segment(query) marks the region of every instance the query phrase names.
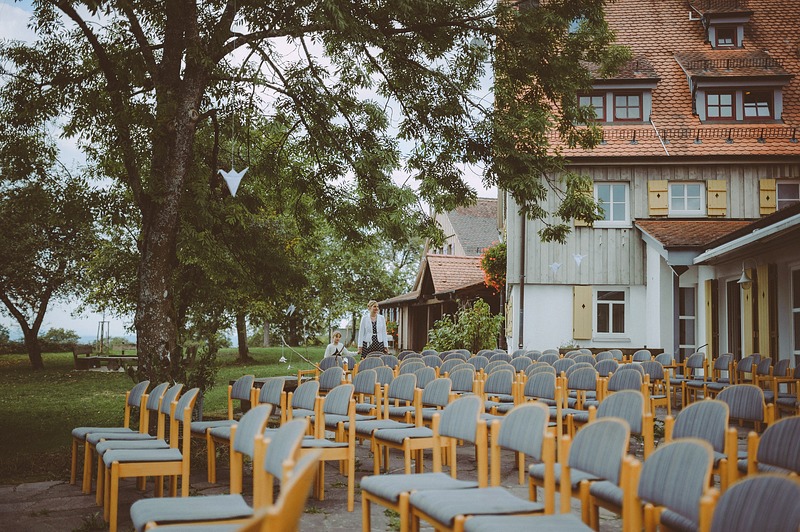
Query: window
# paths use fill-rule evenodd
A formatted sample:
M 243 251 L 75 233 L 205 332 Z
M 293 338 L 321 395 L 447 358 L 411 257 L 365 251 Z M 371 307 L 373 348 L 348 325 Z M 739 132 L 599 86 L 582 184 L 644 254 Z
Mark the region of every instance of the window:
M 708 120 L 730 120 L 735 118 L 734 113 L 734 103 L 735 99 L 733 93 L 706 93 L 706 115 Z
M 773 115 L 772 111 L 773 105 L 773 93 L 770 91 L 745 91 L 743 94 L 743 106 L 745 119 L 760 118 L 771 118 Z
M 800 202 L 800 181 L 788 182 L 784 182 L 778 181 L 776 185 L 776 195 L 777 199 L 776 206 L 778 210 Z
M 695 287 L 681 287 L 679 290 L 679 348 L 682 355 L 682 360 L 695 352 L 696 344 L 695 329 L 696 323 Z
M 715 28 L 715 37 L 716 43 L 715 47 L 738 47 L 737 26 L 724 26 Z
M 595 227 L 600 227 L 618 225 L 629 226 L 628 189 L 628 183 L 595 183 L 595 199 L 600 204 L 602 209 L 603 219 L 595 222 Z
M 642 121 L 642 96 L 639 92 L 632 94 L 614 94 L 614 121 Z
M 596 322 L 595 331 L 599 334 L 625 334 L 625 308 L 626 304 L 625 291 L 606 291 L 598 290 L 596 293 Z
M 589 95 L 583 95 L 579 96 L 579 105 L 582 107 L 590 107 L 594 109 L 596 121 L 605 121 L 605 96 L 602 94 L 591 94 Z
M 703 185 L 699 183 L 670 183 L 669 188 L 669 214 L 673 215 L 696 216 L 705 214 L 704 189 Z
M 793 341 L 793 354 L 796 356 L 800 355 L 800 269 L 796 269 L 792 271 L 792 319 Z

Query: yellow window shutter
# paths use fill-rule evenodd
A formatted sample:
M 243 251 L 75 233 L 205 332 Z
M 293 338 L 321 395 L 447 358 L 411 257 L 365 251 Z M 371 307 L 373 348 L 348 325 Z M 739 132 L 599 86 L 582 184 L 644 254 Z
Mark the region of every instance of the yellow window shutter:
M 758 352 L 764 357 L 768 357 L 772 355 L 770 347 L 770 333 L 769 329 L 770 319 L 770 310 L 769 269 L 769 265 L 765 264 L 757 267 L 757 294 L 753 295 L 757 298 L 758 320 L 759 329 L 758 340 Z
M 760 205 L 760 215 L 767 215 L 776 211 L 776 179 L 759 179 Z
M 707 183 L 707 212 L 708 216 L 726 216 L 727 212 L 727 182 L 724 180 L 709 180 Z
M 573 339 L 592 339 L 592 300 L 593 290 L 591 286 L 576 286 L 573 287 L 574 294 L 573 309 Z
M 747 356 L 754 353 L 754 336 L 755 328 L 753 308 L 753 283 L 748 283 L 742 286 L 742 302 L 743 338 L 744 342 L 743 349 L 743 356 Z M 746 269 L 747 276 L 751 279 L 753 278 L 753 273 L 752 269 Z
M 652 180 L 648 182 L 648 196 L 649 216 L 667 216 L 669 212 L 668 199 L 668 181 L 664 180 Z

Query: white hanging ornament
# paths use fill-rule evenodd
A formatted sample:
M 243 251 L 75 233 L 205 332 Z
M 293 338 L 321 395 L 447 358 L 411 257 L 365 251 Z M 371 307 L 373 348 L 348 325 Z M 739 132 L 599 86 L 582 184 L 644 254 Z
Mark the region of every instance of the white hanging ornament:
M 235 197 L 239 186 L 241 181 L 245 174 L 249 169 L 248 167 L 238 173 L 232 166 L 231 170 L 227 172 L 221 169 L 218 172 L 224 179 L 227 185 L 232 196 Z
M 575 261 L 577 266 L 581 266 L 580 265 L 583 259 L 587 257 L 587 255 L 575 254 L 573 254 L 573 258 Z
M 279 360 L 280 363 L 284 363 L 287 362 L 287 358 L 286 360 L 285 356 L 281 356 L 281 358 Z
M 287 370 L 291 370 L 292 368 L 292 366 L 290 365 L 288 365 Z
M 549 266 L 553 274 L 557 273 L 557 272 L 561 266 L 561 263 L 553 262 L 555 263 L 550 264 Z

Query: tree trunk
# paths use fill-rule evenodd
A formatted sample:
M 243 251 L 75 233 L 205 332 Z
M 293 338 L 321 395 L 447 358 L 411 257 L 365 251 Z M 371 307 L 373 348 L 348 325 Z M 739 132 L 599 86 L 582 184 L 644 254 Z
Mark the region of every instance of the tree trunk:
M 263 326 L 263 339 L 262 346 L 265 347 L 270 347 L 270 335 L 269 330 L 270 324 L 268 320 L 265 320 Z
M 238 342 L 238 360 L 243 363 L 249 359 L 249 351 L 247 341 L 246 316 L 242 313 L 237 313 L 236 318 L 236 326 Z
M 43 370 L 44 366 L 42 357 L 41 346 L 38 339 L 38 331 L 24 330 L 24 342 L 29 358 L 31 365 L 34 370 Z

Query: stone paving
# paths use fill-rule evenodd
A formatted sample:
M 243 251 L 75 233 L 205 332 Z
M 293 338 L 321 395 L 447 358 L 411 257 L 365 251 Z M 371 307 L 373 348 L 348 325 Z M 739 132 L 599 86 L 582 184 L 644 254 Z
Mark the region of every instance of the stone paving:
M 94 495 L 83 495 L 78 485 L 72 485 L 66 480 L 15 485 L 0 486 L 0 531 L 33 532 L 47 532 L 108 530 L 102 519 L 102 509 L 96 506 Z M 300 527 L 302 531 L 353 531 L 361 529 L 361 496 L 356 483 L 356 504 L 353 512 L 346 512 L 346 479 L 339 474 L 336 463 L 327 463 L 325 501 L 320 501 L 310 496 Z M 193 453 L 191 484 L 191 495 L 204 495 L 225 493 L 227 489 L 227 475 L 221 466 L 217 485 L 206 482 L 205 452 Z M 152 483 L 145 493 L 137 491 L 133 480 L 122 480 L 121 495 L 119 531 L 126 532 L 133 530 L 128 510 L 133 501 L 152 495 Z M 519 486 L 512 453 L 505 453 L 500 484 L 522 498 L 528 498 L 527 485 Z M 358 446 L 356 469 L 357 480 L 372 473 L 372 458 L 367 443 Z M 460 448 L 458 464 L 459 478 L 475 479 L 474 453 L 470 453 L 468 448 Z M 372 530 L 380 531 L 393 530 L 393 519 L 384 512 L 384 508 L 372 505 Z M 606 532 L 622 530 L 620 517 L 601 510 L 600 530 Z M 402 456 L 394 451 L 391 472 L 402 472 Z M 739 429 L 740 449 L 746 448 L 746 429 Z M 630 450 L 641 459 L 641 446 L 633 439 Z M 572 513 L 580 515 L 578 506 L 573 499 Z M 250 488 L 246 474 L 245 491 L 247 497 Z M 425 465 L 430 468 L 430 452 Z M 657 416 L 663 419 L 664 412 Z

